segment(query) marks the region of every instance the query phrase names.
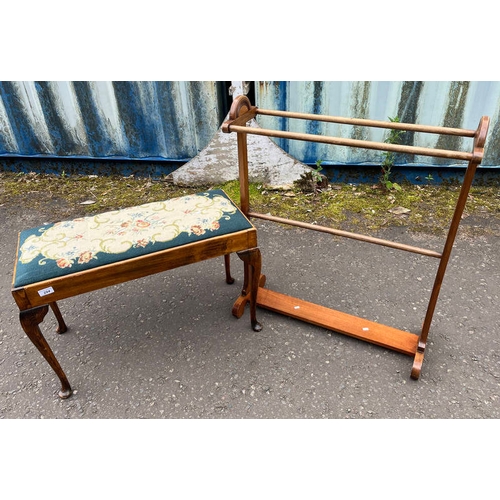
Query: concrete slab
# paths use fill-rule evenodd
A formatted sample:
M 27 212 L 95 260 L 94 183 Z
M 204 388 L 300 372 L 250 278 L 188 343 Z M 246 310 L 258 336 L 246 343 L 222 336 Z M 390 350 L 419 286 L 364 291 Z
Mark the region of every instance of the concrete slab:
M 237 179 L 238 173 L 237 140 L 235 134 L 226 134 L 219 130 L 207 147 L 191 160 L 167 176 L 174 184 L 184 186 L 209 185 L 218 184 Z M 291 184 L 304 173 L 313 169 L 289 155 L 268 137 L 248 135 L 249 167 L 249 178 L 251 182 L 256 182 L 274 186 L 280 186 Z M 260 127 L 254 119 L 248 123 L 253 127 Z

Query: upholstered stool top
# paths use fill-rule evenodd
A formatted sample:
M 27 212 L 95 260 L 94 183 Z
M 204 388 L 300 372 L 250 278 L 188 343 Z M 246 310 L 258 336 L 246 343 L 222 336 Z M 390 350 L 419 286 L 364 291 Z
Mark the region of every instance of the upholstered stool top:
M 253 226 L 221 189 L 142 205 L 56 223 L 26 230 L 20 233 L 17 262 L 14 279 L 14 288 L 128 259 L 139 256 L 217 236 L 249 229 Z

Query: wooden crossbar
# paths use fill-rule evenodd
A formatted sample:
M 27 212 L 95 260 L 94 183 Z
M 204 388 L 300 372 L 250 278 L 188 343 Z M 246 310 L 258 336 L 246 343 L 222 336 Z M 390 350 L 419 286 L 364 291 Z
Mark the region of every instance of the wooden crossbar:
M 340 333 L 409 355 L 414 356 L 417 350 L 419 336 L 418 335 L 345 313 L 268 289 L 260 286 L 257 298 L 257 305 L 263 308 Z
M 449 150 L 428 148 L 384 143 L 379 142 L 335 137 L 293 132 L 242 126 L 235 125 L 231 127 L 231 131 L 247 134 L 313 142 L 367 149 L 396 152 L 410 154 L 468 161 L 474 160 L 474 153 Z M 481 160 L 482 158 L 475 158 Z
M 435 251 L 383 239 L 337 229 L 327 227 L 293 220 L 260 213 L 248 212 L 250 217 L 298 227 L 348 238 L 371 243 L 406 251 L 418 254 L 437 258 L 441 258 L 442 254 Z
M 362 126 L 391 129 L 396 129 L 408 131 L 467 137 L 474 137 L 477 131 L 457 128 L 422 125 L 409 123 L 381 121 L 364 119 L 321 115 L 304 113 L 270 110 L 256 108 L 256 115 L 272 116 L 279 117 L 302 119 L 306 120 L 315 121 L 344 124 L 356 126 Z

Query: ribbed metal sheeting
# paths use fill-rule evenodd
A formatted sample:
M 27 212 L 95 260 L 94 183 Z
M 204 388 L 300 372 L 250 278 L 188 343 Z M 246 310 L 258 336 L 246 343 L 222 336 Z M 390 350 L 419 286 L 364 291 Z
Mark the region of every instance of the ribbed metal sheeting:
M 0 82 L 0 155 L 29 155 L 53 157 L 106 158 L 188 160 L 205 148 L 217 130 L 224 117 L 220 105 L 222 88 L 219 82 L 129 82 L 75 82 L 63 81 L 41 82 L 13 82 Z
M 476 130 L 482 115 L 490 116 L 490 129 L 482 166 L 500 167 L 500 82 L 474 81 L 337 81 L 260 81 L 255 84 L 256 104 L 263 109 L 273 109 L 387 121 L 397 116 L 401 122 L 418 123 L 428 125 L 453 127 Z M 382 152 L 373 150 L 364 150 L 314 143 L 276 139 L 277 144 L 294 157 L 303 162 L 313 164 L 318 160 L 323 160 L 325 164 L 379 164 Z M 387 131 L 382 129 L 259 116 L 258 123 L 262 128 L 275 128 L 296 132 L 321 134 L 382 142 L 387 136 Z M 406 132 L 403 138 L 403 144 L 434 148 L 471 150 L 471 139 Z M 462 165 L 455 160 L 437 159 L 429 157 L 409 155 L 398 155 L 397 164 L 416 165 Z

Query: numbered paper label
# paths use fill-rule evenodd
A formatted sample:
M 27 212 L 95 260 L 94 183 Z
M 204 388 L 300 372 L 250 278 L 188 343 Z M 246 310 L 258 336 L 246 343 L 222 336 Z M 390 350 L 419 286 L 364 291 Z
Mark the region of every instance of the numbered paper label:
M 39 291 L 38 292 L 38 293 L 41 297 L 54 293 L 54 289 L 52 287 L 48 287 L 48 288 L 43 289 Z

